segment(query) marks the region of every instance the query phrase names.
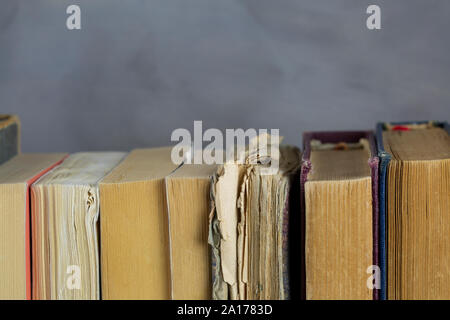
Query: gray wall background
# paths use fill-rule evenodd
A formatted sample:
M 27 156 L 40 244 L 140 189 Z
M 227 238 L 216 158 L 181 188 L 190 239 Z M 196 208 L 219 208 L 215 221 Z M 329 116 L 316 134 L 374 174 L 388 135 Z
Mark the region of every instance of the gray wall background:
M 288 143 L 300 145 L 302 130 L 359 129 L 373 128 L 376 121 L 385 120 L 449 119 L 450 93 L 450 1 L 424 0 L 369 1 L 355 0 L 220 0 L 94 0 L 77 1 L 35 0 L 0 0 L 0 113 L 17 113 L 22 119 L 22 151 L 128 150 L 132 148 L 169 145 L 172 131 L 177 128 L 193 129 L 193 120 L 203 120 L 204 128 L 280 128 Z M 365 28 L 366 9 L 369 4 L 379 4 L 382 11 L 382 31 L 370 31 Z M 66 6 L 77 3 L 82 9 L 82 31 L 66 30 Z

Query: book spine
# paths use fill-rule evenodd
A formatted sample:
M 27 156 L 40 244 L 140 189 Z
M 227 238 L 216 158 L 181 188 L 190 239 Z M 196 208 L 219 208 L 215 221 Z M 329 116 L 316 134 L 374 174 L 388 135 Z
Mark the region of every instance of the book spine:
M 290 236 L 289 229 L 290 212 L 289 203 L 289 193 L 287 195 L 283 212 L 282 229 L 282 257 L 283 261 L 282 266 L 282 271 L 283 293 L 283 297 L 286 301 L 290 299 L 290 283 L 291 279 L 290 276 L 290 272 L 289 241 Z
M 305 182 L 306 184 L 308 174 L 311 169 L 311 163 L 309 160 L 309 154 L 306 156 L 304 152 L 299 180 L 300 184 L 299 190 L 300 196 L 300 253 L 300 300 L 306 300 L 306 264 L 305 247 L 306 231 L 305 192 Z
M 380 161 L 379 189 L 379 231 L 379 263 L 381 274 L 381 279 L 380 300 L 386 300 L 387 294 L 387 287 L 386 283 L 387 279 L 387 269 L 386 265 L 387 260 L 386 249 L 386 207 L 386 180 L 387 170 L 390 159 L 390 155 L 384 152 L 380 154 L 381 163 Z
M 380 254 L 379 241 L 380 237 L 379 232 L 379 200 L 378 196 L 379 170 L 379 158 L 375 156 L 369 160 L 369 165 L 371 169 L 372 189 L 372 215 L 373 223 L 372 227 L 373 237 L 373 265 L 379 266 L 379 252 Z M 373 291 L 373 299 L 378 300 L 380 296 L 380 289 L 375 288 Z
M 381 275 L 380 274 L 381 285 L 379 297 L 380 300 L 387 300 L 387 266 L 386 243 L 386 178 L 388 165 L 391 157 L 384 149 L 383 138 L 382 134 L 384 129 L 384 124 L 380 122 L 376 127 L 376 139 L 379 161 L 379 177 L 378 186 L 379 190 L 378 194 L 379 208 L 379 264 Z

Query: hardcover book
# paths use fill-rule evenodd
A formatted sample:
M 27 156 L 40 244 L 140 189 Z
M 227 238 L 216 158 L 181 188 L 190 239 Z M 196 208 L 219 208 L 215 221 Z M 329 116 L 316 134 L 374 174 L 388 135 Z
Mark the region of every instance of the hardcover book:
M 30 187 L 37 179 L 62 162 L 66 155 L 64 154 L 20 154 L 0 166 L 0 280 L 0 299 L 14 300 L 17 299 L 31 299 L 31 272 L 30 205 L 30 197 L 29 195 Z
M 170 264 L 167 201 L 165 189 L 165 178 L 178 167 L 171 160 L 171 147 L 151 149 L 140 149 L 134 150 L 110 173 L 100 182 L 101 229 L 102 295 L 104 299 L 171 299 L 170 280 Z
M 377 299 L 379 290 L 368 288 L 367 281 L 370 275 L 366 272 L 378 264 L 378 161 L 374 137 L 370 131 L 350 131 L 348 132 L 306 132 L 303 136 L 304 149 L 302 163 L 300 187 L 301 191 L 302 266 L 301 271 L 303 281 L 302 298 L 318 300 L 343 299 Z
M 121 161 L 125 154 L 121 152 L 83 152 L 70 155 L 63 163 L 34 183 L 31 188 L 32 222 L 33 299 L 70 300 L 100 299 L 100 294 L 98 220 L 100 215 L 98 182 Z
M 294 179 L 300 166 L 300 152 L 296 147 L 280 146 L 277 159 L 260 153 L 267 147 L 251 147 L 258 142 L 257 138 L 250 142 L 250 146 L 243 156 L 238 155 L 238 159 L 245 158 L 244 162 L 230 161 L 220 167 L 212 182 L 212 192 L 213 209 L 210 220 L 209 242 L 212 248 L 213 299 L 250 300 L 289 299 L 291 295 L 291 285 L 289 253 L 289 216 L 299 214 L 290 210 L 295 207 L 290 205 L 290 197 L 299 198 L 291 193 L 297 180 Z M 265 171 L 272 161 L 279 161 L 279 167 L 271 173 Z M 268 144 L 267 150 L 279 147 Z
M 449 127 L 446 122 L 421 122 L 381 123 L 377 124 L 377 140 L 380 160 L 380 256 L 382 276 L 381 299 L 450 299 L 450 200 L 450 146 Z
M 20 122 L 18 117 L 14 115 L 0 115 L 0 164 L 10 159 L 19 153 L 20 153 Z
M 166 189 L 169 226 L 171 285 L 171 299 L 202 300 L 211 299 L 211 272 L 210 249 L 208 243 L 208 219 L 210 211 L 210 181 L 218 166 L 214 165 L 204 165 L 184 164 L 166 178 Z

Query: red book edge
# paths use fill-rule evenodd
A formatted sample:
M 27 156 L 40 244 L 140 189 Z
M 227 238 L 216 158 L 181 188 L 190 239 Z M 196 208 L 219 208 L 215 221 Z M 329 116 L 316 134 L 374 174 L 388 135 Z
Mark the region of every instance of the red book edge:
M 31 185 L 35 182 L 41 177 L 54 168 L 62 163 L 68 156 L 67 154 L 60 160 L 49 167 L 43 170 L 35 176 L 27 181 L 26 211 L 25 228 L 25 239 L 26 261 L 26 300 L 31 300 L 32 295 L 31 290 L 32 283 L 31 282 L 31 247 L 30 224 L 31 217 L 30 194 L 30 189 Z

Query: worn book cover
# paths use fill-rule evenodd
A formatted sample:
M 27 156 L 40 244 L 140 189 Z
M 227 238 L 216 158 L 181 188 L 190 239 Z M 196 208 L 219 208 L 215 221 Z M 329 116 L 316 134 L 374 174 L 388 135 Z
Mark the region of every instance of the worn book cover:
M 33 299 L 44 300 L 90 300 L 100 299 L 100 267 L 99 226 L 100 204 L 98 182 L 119 163 L 127 153 L 121 152 L 81 152 L 72 154 L 59 166 L 35 182 L 31 188 L 31 202 L 32 252 Z
M 265 147 L 241 155 L 245 162 L 230 161 L 219 167 L 217 174 L 213 177 L 211 189 L 212 209 L 210 217 L 209 242 L 212 248 L 213 299 L 248 300 L 278 300 L 289 299 L 297 292 L 290 273 L 299 273 L 292 269 L 290 254 L 291 250 L 289 238 L 293 238 L 297 233 L 290 234 L 291 219 L 299 215 L 295 210 L 299 207 L 294 204 L 298 197 L 294 192 L 299 191 L 296 187 L 300 160 L 300 152 L 296 147 L 286 146 L 279 146 L 279 168 L 269 174 L 264 171 L 264 167 L 277 159 L 262 152 Z M 250 159 L 259 160 L 251 164 Z M 256 139 L 249 144 L 255 143 Z M 272 145 L 267 148 L 276 147 Z

